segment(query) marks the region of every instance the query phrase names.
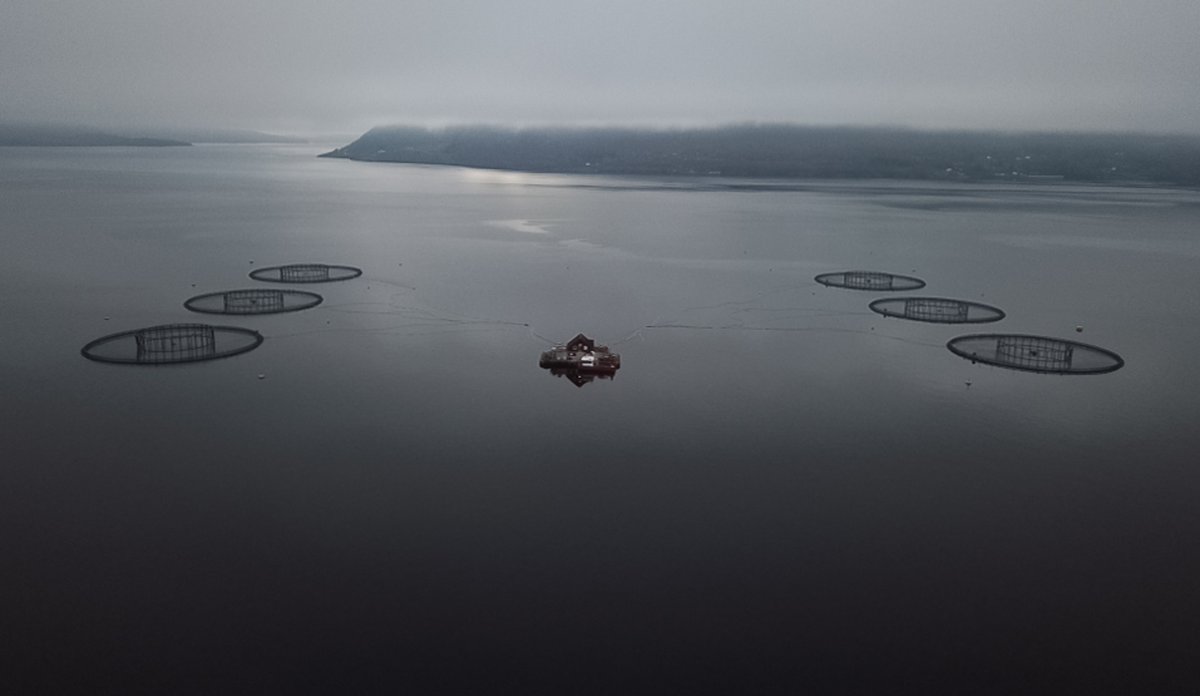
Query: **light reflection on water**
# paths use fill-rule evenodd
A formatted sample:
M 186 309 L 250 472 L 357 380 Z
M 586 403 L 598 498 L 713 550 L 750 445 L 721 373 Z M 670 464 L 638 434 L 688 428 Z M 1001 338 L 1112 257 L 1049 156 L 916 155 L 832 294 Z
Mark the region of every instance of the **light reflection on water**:
M 581 669 L 611 687 L 621 674 L 645 674 L 642 684 L 733 683 L 754 672 L 792 683 L 866 679 L 873 673 L 1021 687 L 1017 676 L 1102 674 L 1143 684 L 1191 668 L 1200 479 L 1195 472 L 1200 282 L 1193 269 L 1196 193 L 1121 189 L 822 182 L 737 188 L 745 182 L 661 182 L 364 164 L 311 157 L 322 148 L 205 146 L 183 150 L 23 150 L 0 161 L 0 218 L 9 269 L 0 282 L 0 309 L 9 327 L 0 343 L 6 483 L 0 496 L 9 523 L 0 534 L 15 569 L 3 596 L 23 598 L 16 626 L 30 656 L 51 645 L 110 683 L 153 657 L 150 675 L 171 690 L 189 670 L 214 689 L 233 682 L 198 665 L 202 654 L 244 676 L 286 672 L 305 685 L 343 683 L 345 664 L 375 676 L 400 661 L 417 682 L 480 686 L 462 658 L 504 682 L 538 669 L 551 684 L 574 684 Z M 361 265 L 363 278 L 319 287 L 326 302 L 308 312 L 245 319 L 267 339 L 257 351 L 213 364 L 146 369 L 93 365 L 78 356 L 80 345 L 109 332 L 185 320 L 184 298 L 246 285 L 252 268 L 300 260 Z M 1121 352 L 1127 366 L 1105 377 L 1054 377 L 972 365 L 945 350 L 957 328 L 882 318 L 866 309 L 874 295 L 819 287 L 812 276 L 849 267 L 919 275 L 933 294 L 991 303 L 1009 313 L 995 330 L 1078 338 Z M 537 367 L 539 351 L 582 331 L 623 354 L 619 376 L 577 389 Z M 1135 652 L 1159 654 L 1154 673 L 1126 659 Z M 921 206 L 894 207 L 901 196 L 920 196 Z M 537 224 L 539 235 L 493 222 Z M 1047 669 L 1048 652 L 1069 664 Z

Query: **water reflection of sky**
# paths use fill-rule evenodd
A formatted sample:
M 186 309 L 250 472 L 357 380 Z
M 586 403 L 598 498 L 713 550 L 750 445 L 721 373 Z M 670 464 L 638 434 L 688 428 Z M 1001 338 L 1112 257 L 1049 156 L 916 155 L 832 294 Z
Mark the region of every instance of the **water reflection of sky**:
M 1111 206 L 1106 189 L 1065 187 L 1069 206 L 1009 209 L 1007 187 L 954 187 L 991 201 L 986 210 L 878 206 L 890 184 L 805 183 L 807 190 L 745 191 L 543 186 L 541 176 L 319 160 L 285 148 L 212 148 L 156 152 L 28 152 L 0 161 L 0 220 L 13 253 L 0 285 L 0 309 L 12 327 L 0 342 L 6 484 L 0 491 L 10 569 L 3 596 L 22 598 L 11 630 L 25 641 L 14 654 L 31 659 L 52 647 L 101 682 L 119 683 L 131 673 L 177 692 L 185 673 L 221 692 L 234 682 L 208 664 L 311 686 L 380 675 L 400 663 L 415 682 L 461 688 L 520 682 L 532 670 L 568 687 L 584 672 L 620 692 L 622 674 L 646 674 L 646 684 L 733 684 L 753 673 L 784 683 L 868 684 L 874 675 L 1024 688 L 1016 674 L 1144 685 L 1191 671 L 1198 567 L 1195 457 L 1200 286 L 1192 261 L 1195 193 L 1144 191 L 1162 206 Z M 257 351 L 216 363 L 148 369 L 90 364 L 77 350 L 97 335 L 185 319 L 184 298 L 243 286 L 253 266 L 305 261 L 355 264 L 364 277 L 319 287 L 325 303 L 308 311 L 245 320 L 267 338 Z M 846 268 L 873 268 L 923 277 L 931 294 L 991 303 L 1009 314 L 996 330 L 1074 337 L 1121 352 L 1127 366 L 1104 377 L 1053 377 L 969 364 L 944 348 L 960 328 L 887 319 L 868 311 L 872 294 L 824 288 L 812 276 Z M 540 350 L 583 331 L 622 354 L 620 375 L 576 390 L 537 367 Z M 488 227 L 495 220 L 538 226 L 546 235 Z M 1107 218 L 1077 214 L 1092 199 Z M 25 170 L 47 171 L 31 192 Z M 462 665 L 487 665 L 490 683 Z M 1152 670 L 1131 655 L 1158 654 Z M 1073 245 L 1021 241 L 1070 238 Z

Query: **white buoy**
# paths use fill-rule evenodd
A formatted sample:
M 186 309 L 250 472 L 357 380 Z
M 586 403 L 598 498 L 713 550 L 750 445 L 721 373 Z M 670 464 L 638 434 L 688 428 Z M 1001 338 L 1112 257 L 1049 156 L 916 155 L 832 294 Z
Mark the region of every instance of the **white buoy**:
M 257 377 L 257 379 L 261 380 L 265 379 L 265 374 L 258 374 Z
M 1078 333 L 1082 333 L 1083 329 L 1082 325 L 1076 325 L 1075 330 Z

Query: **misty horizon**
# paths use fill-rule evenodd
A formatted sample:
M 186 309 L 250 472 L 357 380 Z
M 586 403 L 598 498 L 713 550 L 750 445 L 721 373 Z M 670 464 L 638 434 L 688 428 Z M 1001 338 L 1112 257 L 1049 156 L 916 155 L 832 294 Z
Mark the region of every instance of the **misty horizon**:
M 478 130 L 511 133 L 540 131 L 560 133 L 595 133 L 600 132 L 661 134 L 710 132 L 735 129 L 787 129 L 818 132 L 985 136 L 1011 137 L 1098 136 L 1200 139 L 1200 132 L 1123 129 L 1040 129 L 961 127 L 929 127 L 889 124 L 837 123 L 811 123 L 759 120 L 724 121 L 707 123 L 655 123 L 615 122 L 611 123 L 535 121 L 512 123 L 463 120 L 428 122 L 401 121 L 376 123 L 358 131 L 312 131 L 296 132 L 258 127 L 195 123 L 134 125 L 117 123 L 111 124 L 57 120 L 0 119 L 0 128 L 55 129 L 84 133 L 91 132 L 132 137 L 171 134 L 256 134 L 312 142 L 351 142 L 372 132 L 407 129 L 420 130 L 435 134 Z
M 672 128 L 754 123 L 1013 132 L 1114 132 L 1200 134 L 1200 97 L 1192 87 L 1200 62 L 1193 38 L 1200 16 L 1196 3 L 1161 0 L 1134 8 L 1115 1 L 1094 2 L 978 4 L 943 1 L 863 8 L 837 3 L 788 3 L 764 0 L 734 7 L 719 3 L 555 3 L 527 0 L 496 7 L 486 3 L 355 3 L 333 7 L 276 2 L 195 4 L 57 3 L 52 7 L 22 0 L 0 7 L 0 88 L 6 96 L 0 122 L 57 123 L 122 129 L 207 128 L 251 129 L 288 135 L 349 134 L 391 124 Z

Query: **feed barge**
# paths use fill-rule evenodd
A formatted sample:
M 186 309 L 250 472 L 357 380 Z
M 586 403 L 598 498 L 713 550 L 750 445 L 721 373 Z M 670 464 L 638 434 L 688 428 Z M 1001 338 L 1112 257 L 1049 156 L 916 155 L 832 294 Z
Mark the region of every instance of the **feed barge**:
M 614 374 L 620 367 L 620 355 L 612 352 L 607 346 L 596 345 L 595 341 L 582 334 L 579 334 L 564 345 L 559 345 L 541 353 L 539 367 L 557 370 L 574 370 L 585 372 Z

